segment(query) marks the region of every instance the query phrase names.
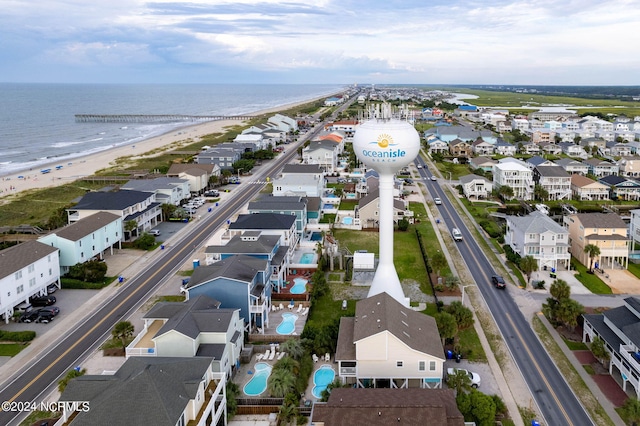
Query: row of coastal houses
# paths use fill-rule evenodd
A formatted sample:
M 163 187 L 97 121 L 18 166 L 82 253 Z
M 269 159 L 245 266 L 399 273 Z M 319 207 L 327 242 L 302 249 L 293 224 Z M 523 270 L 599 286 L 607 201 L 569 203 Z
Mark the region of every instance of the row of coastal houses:
M 513 191 L 513 198 L 525 200 L 533 200 L 535 187 L 539 186 L 545 191 L 549 200 L 566 200 L 570 199 L 587 200 L 640 200 L 640 179 L 618 175 L 618 167 L 611 163 L 595 159 L 588 160 L 583 163 L 566 158 L 554 161 L 535 156 L 524 161 L 509 157 L 496 161 L 486 157 L 478 157 L 470 160 L 470 166 L 476 170 L 492 173 L 492 182 L 475 174 L 464 176 L 460 179 L 465 195 L 471 199 L 484 199 L 490 196 L 492 190 L 508 185 Z M 597 177 L 593 179 L 585 175 Z
M 557 223 L 543 212 L 535 211 L 525 216 L 506 216 L 506 224 L 505 241 L 520 257 L 531 256 L 537 260 L 539 269 L 568 269 L 572 256 L 585 265 L 589 265 L 592 260 L 598 263 L 600 268 L 626 268 L 628 264 L 631 239 L 628 234 L 628 225 L 615 213 L 577 213 L 564 216 L 562 225 Z M 589 244 L 597 246 L 600 250 L 599 256 L 591 260 L 584 249 Z

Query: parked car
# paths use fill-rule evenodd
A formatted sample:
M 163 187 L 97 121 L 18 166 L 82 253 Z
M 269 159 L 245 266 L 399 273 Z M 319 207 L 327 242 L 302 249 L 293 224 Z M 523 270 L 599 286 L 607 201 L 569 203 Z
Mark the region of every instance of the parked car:
M 15 307 L 15 310 L 18 312 L 27 312 L 31 311 L 33 307 L 32 306 L 30 303 L 26 302 L 23 302 L 21 303 Z
M 33 322 L 39 317 L 39 313 L 35 310 L 30 310 L 32 311 L 22 313 L 22 315 L 18 318 L 18 322 L 29 323 Z
M 60 310 L 58 307 L 54 306 L 51 306 L 47 307 L 41 308 L 35 311 L 37 312 L 41 315 L 45 314 L 45 315 L 49 314 L 53 316 L 55 316 L 59 314 Z
M 154 236 L 159 236 L 161 235 L 161 231 L 157 229 L 153 229 L 149 231 L 150 234 Z
M 219 195 L 219 191 L 217 190 L 207 190 L 209 191 L 205 191 L 204 195 L 206 196 L 213 197 L 218 197 Z
M 414 181 L 413 180 L 409 178 L 405 178 L 404 180 L 405 184 L 410 185 L 414 183 Z
M 51 322 L 54 318 L 54 315 L 51 314 L 47 312 L 42 312 L 41 314 L 40 312 L 35 320 L 35 322 L 42 323 L 47 323 Z
M 495 274 L 491 276 L 491 280 L 493 284 L 496 288 L 503 289 L 507 288 L 506 287 L 506 284 L 502 276 L 496 275 Z
M 58 287 L 56 284 L 49 284 L 51 285 L 47 286 L 47 293 L 50 294 L 55 293 L 57 291 Z
M 435 197 L 437 198 L 434 198 L 434 201 L 436 205 L 441 205 L 442 203 L 441 199 L 439 197 Z
M 49 296 L 41 296 L 31 297 L 30 300 L 31 305 L 35 307 L 48 306 L 55 304 L 57 300 L 55 296 L 47 295 Z
M 480 386 L 481 380 L 481 379 L 478 373 L 472 372 L 465 369 L 459 368 L 448 368 L 447 371 L 447 375 L 453 375 L 457 373 L 458 372 L 463 372 L 469 376 L 471 382 L 471 386 L 474 388 L 478 388 Z

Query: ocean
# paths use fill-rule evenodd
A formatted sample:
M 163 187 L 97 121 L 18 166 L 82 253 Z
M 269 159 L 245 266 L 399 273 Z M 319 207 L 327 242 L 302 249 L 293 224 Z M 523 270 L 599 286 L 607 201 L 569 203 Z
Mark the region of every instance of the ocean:
M 195 115 L 242 115 L 337 93 L 345 87 L 337 85 L 250 85 L 196 84 L 165 85 L 27 84 L 0 83 L 0 176 L 22 170 L 34 169 L 43 164 L 57 161 L 64 162 L 80 156 L 125 144 L 131 144 L 193 123 L 81 123 L 75 121 L 75 114 L 172 114 Z

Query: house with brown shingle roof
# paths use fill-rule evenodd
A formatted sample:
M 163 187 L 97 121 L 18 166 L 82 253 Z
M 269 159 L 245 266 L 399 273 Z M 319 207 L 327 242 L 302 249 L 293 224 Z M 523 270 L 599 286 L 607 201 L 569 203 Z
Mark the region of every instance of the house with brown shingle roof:
M 386 293 L 381 293 L 356 302 L 356 317 L 341 317 L 335 360 L 339 366 L 339 376 L 343 384 L 351 384 L 357 387 L 376 387 L 376 382 L 380 381 L 390 388 L 442 388 L 445 356 L 437 326 L 434 318 L 412 310 L 402 305 Z
M 206 164 L 191 163 L 187 164 L 171 164 L 166 176 L 189 180 L 189 189 L 191 193 L 200 193 L 209 185 L 209 179 L 213 176 L 220 176 L 220 168 L 218 164 Z
M 571 189 L 573 197 L 574 197 L 580 200 L 609 200 L 609 188 L 608 186 L 582 175 L 574 174 L 571 177 Z
M 616 266 L 627 267 L 628 263 L 629 246 L 630 240 L 628 236 L 628 225 L 615 213 L 579 213 L 564 217 L 564 226 L 568 229 L 572 255 L 587 267 L 590 263 L 590 259 L 584 251 L 585 246 L 592 244 L 598 246 L 601 254 L 593 260 L 599 262 L 599 267 L 612 269 Z
M 346 426 L 360 425 L 377 426 L 387 426 L 391 424 L 398 424 L 414 426 L 434 425 L 443 426 L 461 426 L 465 424 L 463 416 L 457 406 L 453 389 L 425 389 L 413 388 L 409 389 L 367 388 L 333 388 L 327 403 L 314 403 L 311 415 L 311 424 L 319 425 Z

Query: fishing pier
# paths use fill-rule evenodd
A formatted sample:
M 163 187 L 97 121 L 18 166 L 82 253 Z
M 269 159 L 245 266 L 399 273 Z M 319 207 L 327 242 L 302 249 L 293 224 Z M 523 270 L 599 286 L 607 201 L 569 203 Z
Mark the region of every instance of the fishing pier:
M 158 114 L 75 114 L 75 121 L 82 123 L 162 123 L 185 122 L 203 122 L 225 120 L 238 120 L 243 121 L 252 119 L 257 117 L 251 115 L 241 116 L 223 116 L 217 115 L 213 116 L 201 115 Z

